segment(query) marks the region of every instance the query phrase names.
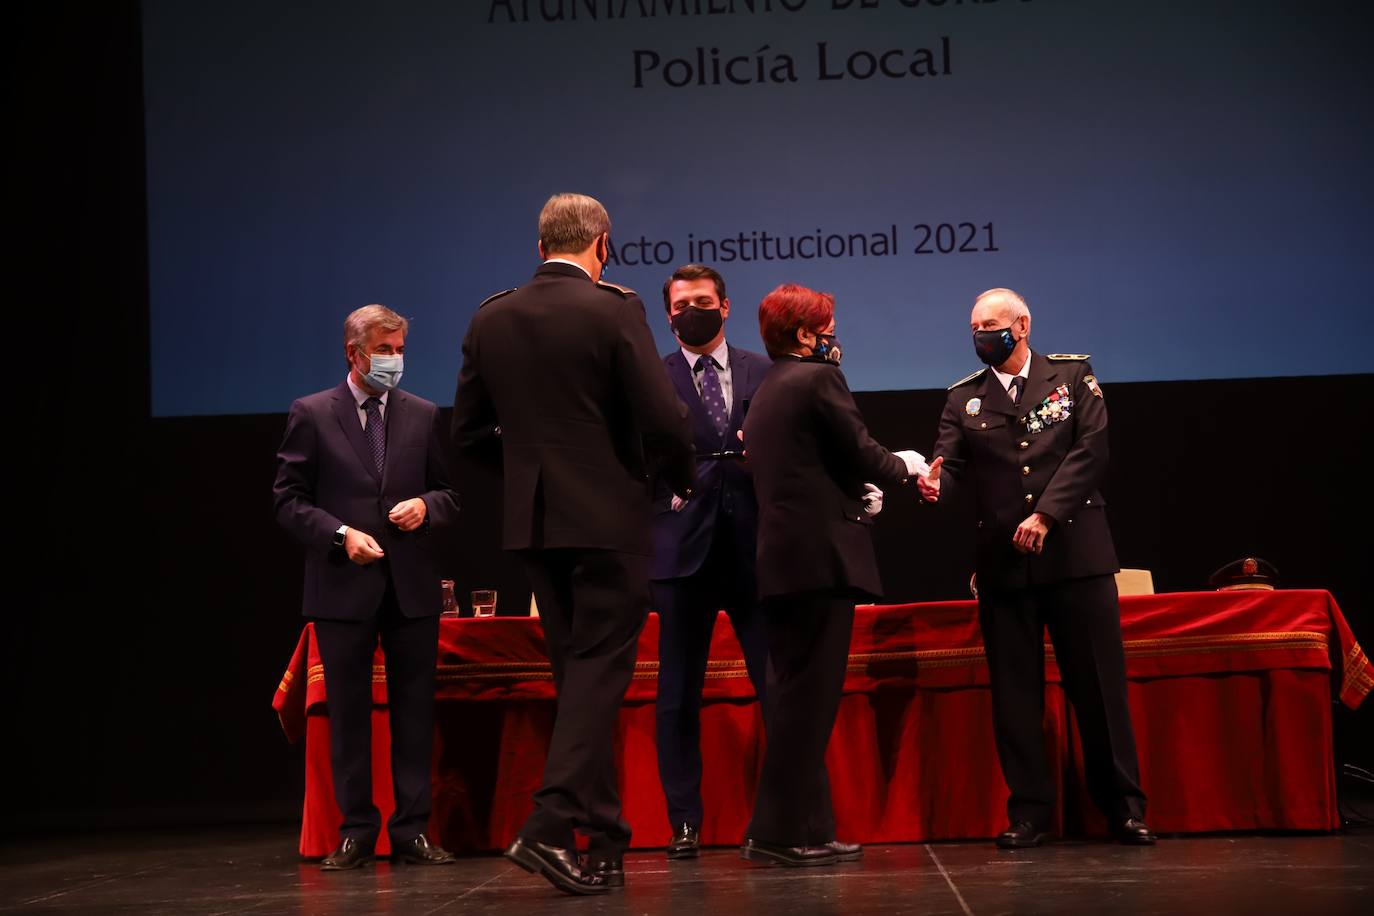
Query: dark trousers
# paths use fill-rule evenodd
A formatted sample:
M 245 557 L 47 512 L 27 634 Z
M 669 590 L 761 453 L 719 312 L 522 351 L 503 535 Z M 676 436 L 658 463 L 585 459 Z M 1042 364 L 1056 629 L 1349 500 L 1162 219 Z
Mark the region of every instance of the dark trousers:
M 719 528 L 706 562 L 693 576 L 652 582 L 652 596 L 659 615 L 659 670 L 656 703 L 656 741 L 660 776 L 671 825 L 687 823 L 699 828 L 703 822 L 701 791 L 702 767 L 700 713 L 710 645 L 718 610 L 726 609 L 741 647 L 748 674 L 760 701 L 766 694 L 767 643 L 755 598 L 756 587 L 752 566 L 742 568 L 730 537 Z
M 788 846 L 820 845 L 835 840 L 835 824 L 824 757 L 842 696 L 854 616 L 854 599 L 850 593 L 821 592 L 767 599 L 760 606 L 768 647 L 765 711 L 767 746 L 748 837 L 760 842 Z
M 387 825 L 393 847 L 426 831 L 430 815 L 434 701 L 439 617 L 408 618 L 401 614 L 390 583 L 377 614 L 367 621 L 313 619 L 325 674 L 331 737 L 331 759 L 335 797 L 342 814 L 341 835 L 372 844 L 380 832 L 380 814 L 372 798 L 371 734 L 373 658 L 379 639 L 384 653 L 391 740 L 391 757 L 395 811 Z
M 1137 756 L 1128 704 L 1118 598 L 1113 576 L 1105 575 L 1004 592 L 979 592 L 979 617 L 990 670 L 996 743 L 1003 773 L 1011 792 L 1007 810 L 1011 821 L 1025 820 L 1044 828 L 1049 824 L 1057 795 L 1046 757 L 1043 729 L 1044 685 L 1044 630 L 1048 627 L 1065 692 L 1075 711 L 1083 748 L 1088 788 L 1096 805 L 1109 818 L 1143 817 L 1146 800 L 1140 784 Z
M 523 838 L 568 850 L 575 846 L 574 831 L 588 835 L 591 852 L 615 857 L 629 847 L 630 826 L 622 819 L 613 744 L 621 703 L 634 672 L 638 637 L 648 614 L 648 558 L 606 550 L 552 549 L 521 552 L 539 608 L 557 694 L 556 716 L 541 786 L 533 796 L 534 810 L 518 834 Z

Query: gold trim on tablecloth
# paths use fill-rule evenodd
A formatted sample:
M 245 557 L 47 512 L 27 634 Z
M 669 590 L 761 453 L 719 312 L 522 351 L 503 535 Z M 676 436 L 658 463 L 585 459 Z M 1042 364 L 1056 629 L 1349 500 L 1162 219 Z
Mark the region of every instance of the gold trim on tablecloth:
M 1314 649 L 1326 651 L 1329 643 L 1325 634 L 1311 631 L 1273 631 L 1265 632 L 1164 637 L 1123 641 L 1126 657 L 1156 657 L 1224 649 L 1232 651 L 1256 651 L 1270 649 Z M 876 662 L 915 661 L 922 667 L 933 669 L 985 663 L 984 649 L 980 646 L 945 649 L 855 653 L 849 656 L 848 671 L 863 671 Z M 472 662 L 437 666 L 438 680 L 449 682 L 470 679 L 499 680 L 549 680 L 553 676 L 548 662 Z M 715 680 L 749 676 L 743 659 L 708 660 L 706 679 Z M 638 661 L 635 666 L 634 680 L 644 680 L 657 677 L 659 661 Z M 1347 660 L 1347 680 L 1357 681 L 1363 674 Z M 1054 658 L 1053 646 L 1046 642 L 1046 658 Z
M 1357 704 L 1374 689 L 1374 679 L 1369 672 L 1370 662 L 1360 645 L 1354 644 L 1344 659 L 1342 684 L 1340 694 L 1343 700 L 1347 691 L 1353 691 L 1357 696 Z
M 1272 631 L 1252 633 L 1216 634 L 1125 640 L 1123 646 L 1126 657 L 1160 657 L 1221 649 L 1245 651 L 1272 649 L 1313 649 L 1326 651 L 1329 643 L 1325 634 L 1311 631 Z M 946 668 L 969 664 L 986 664 L 982 646 L 945 649 L 855 653 L 849 656 L 847 671 L 863 672 L 876 662 L 914 661 L 926 669 Z M 549 662 L 477 662 L 437 665 L 436 679 L 445 682 L 479 679 L 489 681 L 552 680 L 552 671 Z M 1354 645 L 1344 660 L 1341 694 L 1353 690 L 1362 698 L 1374 691 L 1374 680 L 1368 673 L 1369 662 L 1360 646 Z M 743 659 L 708 660 L 705 679 L 716 680 L 749 677 Z M 660 666 L 657 661 L 636 662 L 633 678 L 639 680 L 655 679 Z M 324 680 L 323 664 L 315 664 L 307 670 L 307 684 L 312 685 Z M 295 678 L 293 672 L 286 670 L 278 687 L 279 692 L 288 693 Z M 385 683 L 385 665 L 373 665 L 372 674 L 373 683 Z M 1053 645 L 1046 643 L 1046 658 L 1054 659 Z

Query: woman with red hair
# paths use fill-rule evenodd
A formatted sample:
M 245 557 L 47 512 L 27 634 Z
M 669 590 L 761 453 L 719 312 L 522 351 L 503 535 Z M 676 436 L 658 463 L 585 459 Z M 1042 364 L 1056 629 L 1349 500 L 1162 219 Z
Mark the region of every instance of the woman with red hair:
M 761 612 L 769 646 L 764 715 L 768 743 L 754 811 L 741 852 L 743 858 L 791 866 L 830 864 L 860 858 L 861 846 L 837 842 L 824 755 L 841 699 L 856 601 L 879 597 L 881 589 L 869 528 L 881 504 L 881 492 L 871 483 L 898 486 L 924 470 L 924 459 L 914 451 L 892 453 L 871 438 L 839 368 L 841 349 L 835 337 L 834 296 L 795 285 L 782 285 L 767 295 L 759 305 L 760 334 L 774 362 L 755 395 L 744 425 L 744 440 L 759 502 L 757 569 Z

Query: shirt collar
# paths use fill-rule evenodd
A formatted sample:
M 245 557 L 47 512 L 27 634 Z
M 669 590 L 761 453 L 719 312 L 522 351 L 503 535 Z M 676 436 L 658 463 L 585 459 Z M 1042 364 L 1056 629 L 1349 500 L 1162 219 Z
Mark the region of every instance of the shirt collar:
M 575 267 L 579 269 L 591 279 L 591 275 L 582 265 L 567 259 L 556 257 L 551 257 L 544 261 L 545 264 L 552 263 L 567 264 Z
M 729 368 L 728 359 L 728 343 L 723 337 L 720 344 L 709 354 L 724 371 Z M 690 368 L 695 371 L 696 365 L 701 355 L 682 347 L 682 353 L 687 360 Z
M 351 372 L 346 378 L 348 386 L 355 400 L 356 407 L 362 411 L 364 402 L 370 397 L 373 397 L 357 385 L 354 381 Z M 377 396 L 384 408 L 387 404 L 390 392 L 386 391 Z
M 991 368 L 1004 390 L 1009 390 L 1013 378 L 1018 377 L 1028 380 L 1028 373 L 1032 357 L 1029 353 L 1027 358 L 1018 372 L 1014 374 L 1015 375 L 1002 372 L 994 367 Z

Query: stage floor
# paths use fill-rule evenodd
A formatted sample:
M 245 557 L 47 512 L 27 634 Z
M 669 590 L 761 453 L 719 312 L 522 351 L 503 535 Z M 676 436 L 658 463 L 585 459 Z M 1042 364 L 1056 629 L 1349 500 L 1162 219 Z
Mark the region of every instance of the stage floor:
M 669 864 L 659 852 L 638 853 L 626 859 L 627 887 L 606 897 L 571 899 L 558 894 L 546 883 L 493 856 L 468 858 L 441 868 L 396 867 L 380 862 L 355 872 L 326 875 L 296 857 L 294 828 L 278 827 L 249 830 L 106 833 L 0 846 L 0 911 L 96 914 L 361 914 L 554 913 L 801 914 L 1170 913 L 1366 913 L 1374 894 L 1374 830 L 1331 836 L 1231 836 L 1165 839 L 1155 848 L 1137 849 L 1070 841 L 1027 852 L 1001 853 L 985 842 L 868 847 L 864 861 L 843 866 L 796 870 L 758 867 L 740 860 L 733 849 L 709 849 L 699 860 Z

